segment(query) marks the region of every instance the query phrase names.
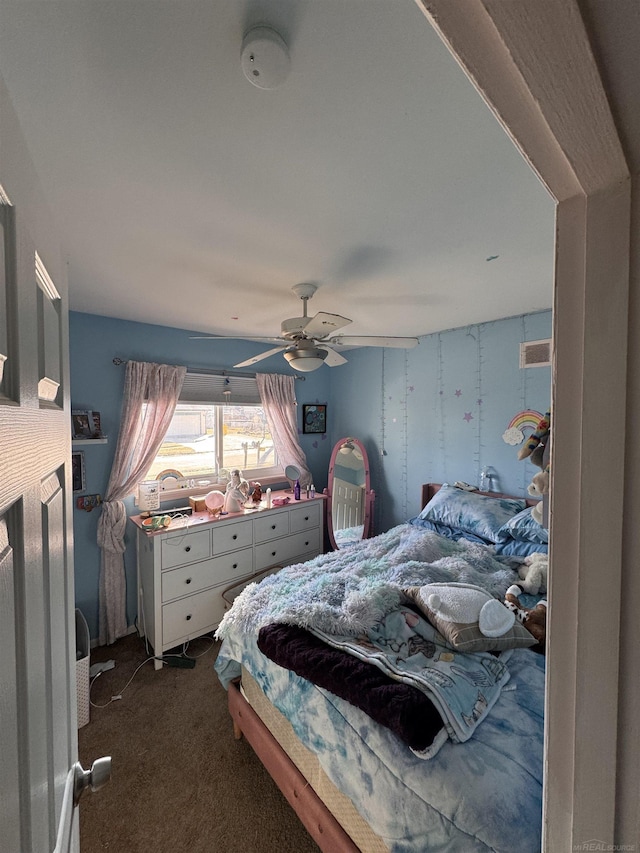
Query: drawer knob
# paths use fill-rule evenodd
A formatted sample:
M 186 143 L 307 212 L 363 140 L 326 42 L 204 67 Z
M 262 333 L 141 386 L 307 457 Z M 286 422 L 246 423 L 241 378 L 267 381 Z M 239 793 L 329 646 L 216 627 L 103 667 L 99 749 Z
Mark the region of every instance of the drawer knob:
M 187 578 L 185 582 L 187 585 L 191 583 L 192 582 L 192 578 Z
M 234 569 L 236 569 L 238 566 L 237 562 L 236 564 L 235 562 L 232 567 Z
M 191 546 L 187 545 L 189 546 L 186 546 L 184 550 L 186 551 L 184 552 L 189 552 L 191 550 Z
M 189 614 L 186 617 L 186 621 L 187 621 L 191 620 L 192 616 L 193 615 Z
M 237 534 L 233 534 L 232 539 L 235 540 L 238 538 Z
M 308 546 L 309 544 L 309 543 L 307 540 L 305 543 L 305 546 Z
M 273 556 L 276 556 L 276 553 L 278 552 L 274 551 L 270 554 Z
M 275 530 L 276 528 L 276 524 L 272 524 L 271 527 L 272 530 Z
M 309 516 L 305 516 L 304 520 L 307 521 L 309 520 Z

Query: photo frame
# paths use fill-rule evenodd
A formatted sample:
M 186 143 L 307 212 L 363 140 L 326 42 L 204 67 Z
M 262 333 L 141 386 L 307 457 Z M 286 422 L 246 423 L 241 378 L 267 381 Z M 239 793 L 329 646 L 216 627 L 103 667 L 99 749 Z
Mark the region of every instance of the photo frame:
M 101 427 L 101 420 L 99 412 L 90 410 L 72 410 L 71 416 L 72 420 L 72 438 L 77 440 L 82 439 L 97 438 L 102 436 Z
M 77 410 L 73 410 L 71 415 L 72 421 L 72 435 L 73 439 L 77 439 L 90 438 L 93 434 L 93 420 L 89 411 Z
M 303 433 L 323 434 L 326 433 L 326 412 L 327 408 L 326 404 L 303 404 L 303 414 L 302 419 Z
M 84 491 L 86 487 L 85 478 L 85 469 L 84 452 L 80 451 L 72 451 L 72 488 L 73 492 L 79 492 Z

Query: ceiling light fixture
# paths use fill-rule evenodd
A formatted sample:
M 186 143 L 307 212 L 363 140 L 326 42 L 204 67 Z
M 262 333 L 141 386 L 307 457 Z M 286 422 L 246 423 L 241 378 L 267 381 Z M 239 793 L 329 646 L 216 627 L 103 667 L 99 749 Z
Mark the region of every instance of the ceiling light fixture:
M 241 63 L 243 72 L 246 78 L 255 86 L 262 89 L 273 89 L 280 85 L 287 77 L 290 69 L 290 57 L 287 45 L 281 36 L 270 27 L 259 26 L 253 28 L 247 32 L 243 40 L 241 51 Z
M 321 367 L 328 354 L 326 350 L 321 349 L 314 346 L 313 341 L 301 339 L 296 345 L 288 349 L 284 352 L 284 356 L 293 369 L 302 372 L 311 372 Z

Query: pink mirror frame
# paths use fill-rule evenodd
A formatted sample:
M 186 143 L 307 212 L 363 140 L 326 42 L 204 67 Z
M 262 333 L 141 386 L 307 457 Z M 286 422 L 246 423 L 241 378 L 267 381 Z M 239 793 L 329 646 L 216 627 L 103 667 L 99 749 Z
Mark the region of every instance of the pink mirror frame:
M 373 507 L 376 493 L 370 488 L 370 474 L 368 458 L 365 448 L 361 441 L 353 437 L 345 437 L 336 442 L 332 452 L 329 466 L 328 483 L 325 493 L 327 497 L 327 528 L 332 549 L 338 550 L 348 544 L 371 537 L 373 530 Z M 345 448 L 361 457 L 363 469 L 363 483 L 357 485 L 348 483 L 337 478 L 335 472 L 339 459 L 339 455 Z

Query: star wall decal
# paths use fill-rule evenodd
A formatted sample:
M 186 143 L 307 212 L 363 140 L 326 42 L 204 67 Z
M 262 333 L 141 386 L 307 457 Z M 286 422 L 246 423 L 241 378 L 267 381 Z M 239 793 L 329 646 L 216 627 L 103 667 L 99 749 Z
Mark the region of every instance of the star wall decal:
M 461 389 L 457 389 L 455 392 L 455 396 L 458 397 L 459 397 L 463 394 L 462 393 Z
M 473 416 L 471 412 L 465 412 L 463 419 L 468 422 L 470 422 L 473 418 Z

